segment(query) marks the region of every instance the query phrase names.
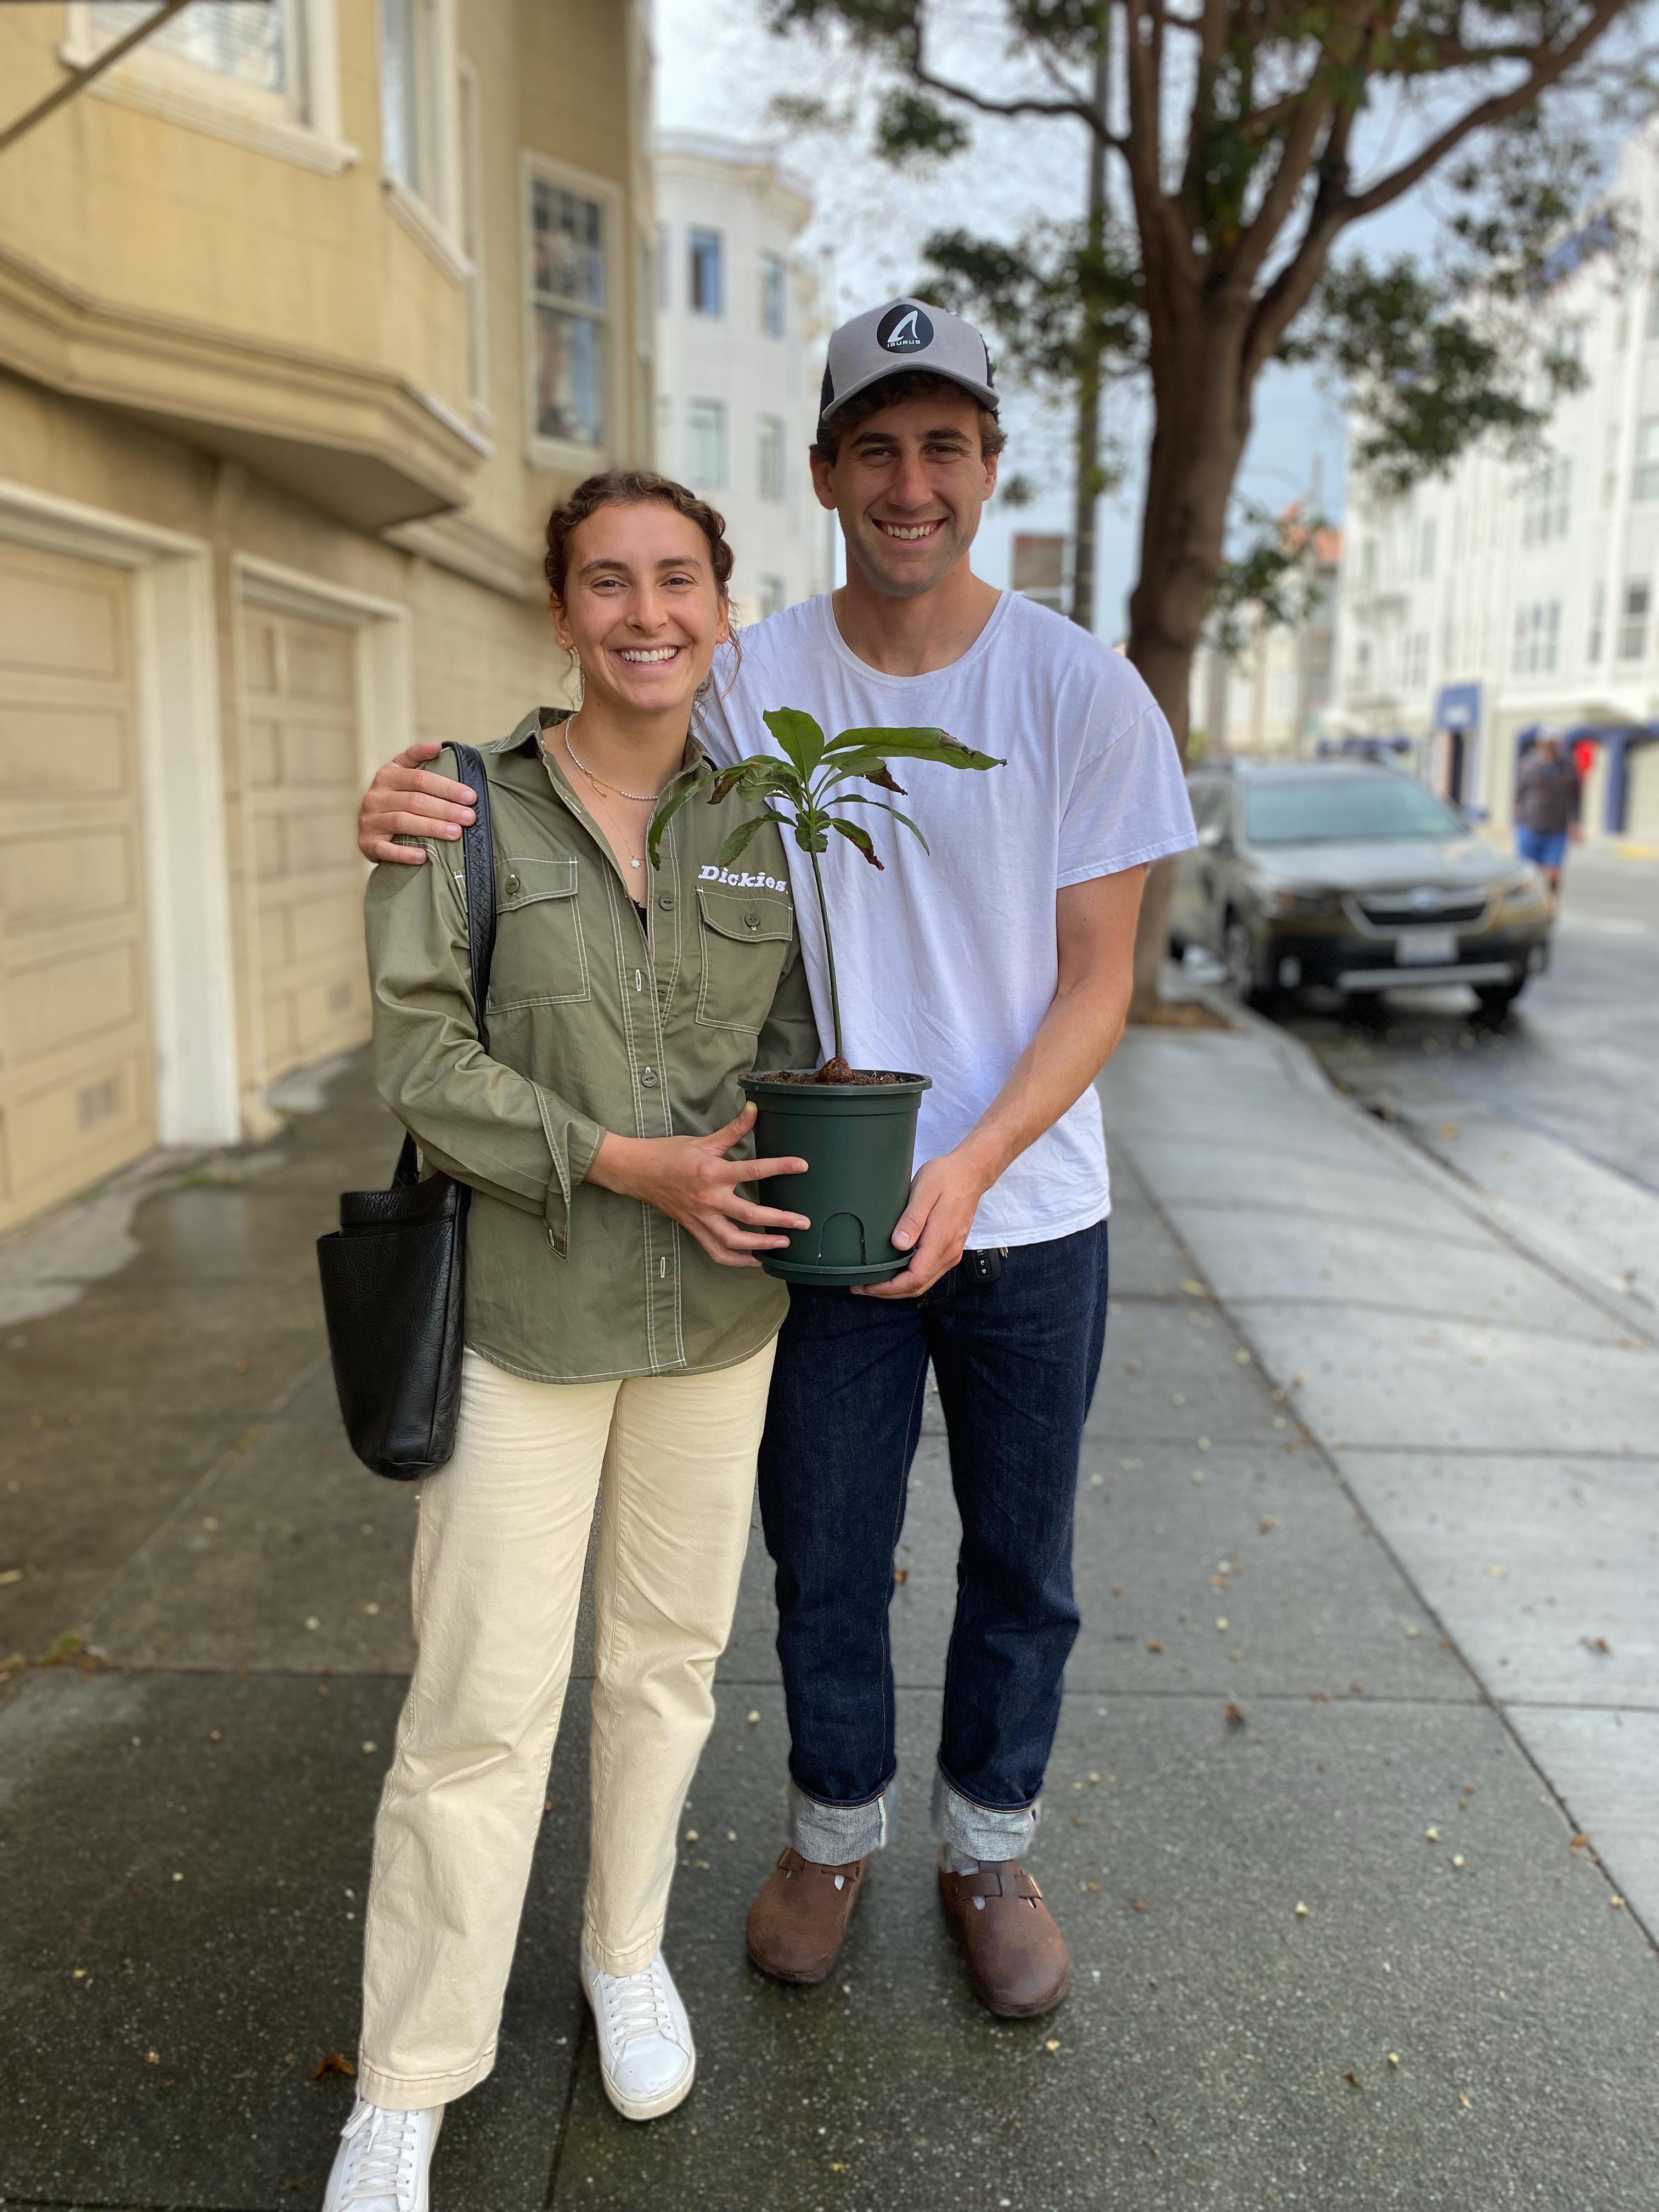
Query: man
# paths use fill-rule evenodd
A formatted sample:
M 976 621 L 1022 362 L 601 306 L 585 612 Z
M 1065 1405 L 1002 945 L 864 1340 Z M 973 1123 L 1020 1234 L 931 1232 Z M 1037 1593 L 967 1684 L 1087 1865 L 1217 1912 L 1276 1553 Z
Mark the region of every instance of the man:
M 1541 869 L 1548 884 L 1552 904 L 1559 902 L 1562 869 L 1569 836 L 1577 833 L 1581 795 L 1579 771 L 1565 749 L 1559 732 L 1547 728 L 1540 732 L 1522 757 L 1516 778 L 1515 811 L 1516 852 Z
M 1032 1837 L 1076 1625 L 1070 1560 L 1081 1431 L 1098 1371 L 1106 1319 L 1108 1176 L 1094 1079 L 1122 1033 L 1139 902 L 1148 864 L 1195 842 L 1178 759 L 1166 724 L 1133 667 L 1078 628 L 973 575 L 969 555 L 1004 441 L 985 341 L 962 320 L 907 298 L 857 317 L 831 336 L 811 472 L 820 504 L 837 514 L 848 550 L 845 588 L 769 617 L 745 635 L 740 664 L 717 667 L 699 732 L 717 762 L 769 747 L 763 710 L 799 705 L 826 726 L 937 725 L 1005 763 L 983 775 L 915 763 L 905 778 L 933 852 L 888 837 L 879 876 L 844 844 L 825 856 L 848 1056 L 855 1066 L 927 1071 L 913 1192 L 893 1240 L 909 1261 L 892 1281 L 854 1293 L 794 1287 L 779 1349 L 758 1474 L 766 1543 L 776 1566 L 780 1650 L 792 1736 L 788 1844 L 750 1913 L 748 1948 L 761 1969 L 788 1982 L 821 1982 L 833 1968 L 872 1851 L 889 1840 L 896 1808 L 895 1700 L 887 1635 L 892 1564 L 932 1364 L 963 1531 L 933 1807 L 941 1898 L 981 2000 L 1004 2017 L 1041 2014 L 1066 1994 L 1065 1945 L 1021 1859 Z M 436 748 L 417 745 L 380 773 L 364 803 L 359 843 L 373 860 L 419 860 L 393 839 L 464 819 L 466 791 L 418 770 Z M 821 1031 L 827 1035 L 828 980 L 814 901 L 798 910 Z

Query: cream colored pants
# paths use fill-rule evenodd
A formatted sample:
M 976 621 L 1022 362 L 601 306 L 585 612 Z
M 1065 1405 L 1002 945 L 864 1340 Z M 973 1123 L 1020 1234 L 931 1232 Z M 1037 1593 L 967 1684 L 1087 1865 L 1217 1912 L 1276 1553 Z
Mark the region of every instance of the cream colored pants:
M 588 1534 L 604 1475 L 596 1575 L 586 1939 L 600 1966 L 617 1974 L 639 1971 L 659 1949 L 675 1859 L 677 1820 L 714 1717 L 713 1673 L 729 1633 L 749 1531 L 754 1470 L 775 1348 L 770 1343 L 740 1364 L 712 1373 L 555 1385 L 517 1377 L 466 1352 L 454 1456 L 422 1486 L 413 1583 L 418 1655 L 377 1820 L 366 1929 L 364 2015 L 358 2091 L 389 2109 L 424 2109 L 454 2099 L 489 2075 L 571 1660 Z

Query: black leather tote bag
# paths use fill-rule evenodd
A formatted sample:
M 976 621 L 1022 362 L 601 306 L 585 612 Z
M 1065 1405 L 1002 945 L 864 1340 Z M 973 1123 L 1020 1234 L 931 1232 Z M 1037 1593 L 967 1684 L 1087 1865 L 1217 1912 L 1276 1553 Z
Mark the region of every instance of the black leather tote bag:
M 420 1180 L 415 1140 L 406 1134 L 390 1189 L 342 1194 L 338 1230 L 318 1239 L 318 1255 L 329 1342 L 338 1401 L 350 1443 L 358 1458 L 375 1473 L 397 1480 L 410 1480 L 443 1466 L 453 1452 L 461 1373 L 467 1187 L 440 1172 Z M 484 1011 L 495 936 L 495 890 L 489 785 L 477 750 L 456 744 L 457 775 L 477 792 L 476 822 L 462 831 L 471 978 L 481 1044 L 488 1048 Z

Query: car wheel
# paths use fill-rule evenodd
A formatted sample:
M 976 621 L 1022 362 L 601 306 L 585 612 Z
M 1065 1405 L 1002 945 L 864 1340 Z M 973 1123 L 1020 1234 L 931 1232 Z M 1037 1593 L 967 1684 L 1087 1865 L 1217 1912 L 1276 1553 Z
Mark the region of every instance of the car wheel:
M 1255 946 L 1249 927 L 1237 915 L 1229 916 L 1223 934 L 1222 959 L 1231 987 L 1242 1003 L 1249 1006 L 1259 1003 L 1263 995 L 1257 982 Z
M 1525 977 L 1509 984 L 1477 987 L 1476 993 L 1480 1016 L 1488 1021 L 1498 1024 L 1505 1018 L 1525 988 Z

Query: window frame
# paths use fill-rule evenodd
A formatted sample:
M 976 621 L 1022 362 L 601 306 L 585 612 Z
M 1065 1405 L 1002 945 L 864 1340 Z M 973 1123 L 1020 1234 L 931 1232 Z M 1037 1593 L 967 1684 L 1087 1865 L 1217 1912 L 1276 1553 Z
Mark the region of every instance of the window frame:
M 695 490 L 724 490 L 729 483 L 731 472 L 730 410 L 723 398 L 697 396 L 688 398 L 685 404 L 684 447 L 685 481 Z M 715 425 L 719 441 L 720 473 L 715 476 L 699 476 L 696 470 L 696 441 L 699 434 L 698 414 L 704 410 Z
M 480 74 L 471 58 L 462 56 L 457 62 L 458 190 L 457 204 L 459 242 L 467 261 L 468 376 L 470 408 L 476 423 L 485 431 L 494 427 L 494 414 L 489 404 L 489 354 L 488 335 L 488 292 L 484 260 L 483 131 Z
M 521 313 L 526 456 L 532 466 L 585 475 L 613 464 L 627 441 L 626 350 L 623 325 L 626 308 L 625 273 L 622 251 L 624 222 L 623 194 L 618 184 L 527 147 L 520 150 L 519 190 Z M 537 427 L 538 357 L 532 194 L 538 180 L 596 203 L 601 209 L 601 239 L 605 306 L 598 317 L 577 305 L 573 311 L 599 322 L 605 335 L 605 359 L 599 384 L 606 417 L 599 446 L 544 436 Z
M 726 240 L 725 232 L 705 224 L 690 224 L 686 229 L 687 313 L 710 320 L 725 319 L 727 302 Z M 699 303 L 698 265 L 701 242 L 713 242 L 716 301 L 712 307 Z
M 88 93 L 325 175 L 338 175 L 362 158 L 359 148 L 343 139 L 337 0 L 283 0 L 286 21 L 296 27 L 291 45 L 298 58 L 303 88 L 278 94 L 249 86 L 186 58 L 145 43 L 88 82 Z M 68 68 L 83 69 L 112 41 L 95 35 L 90 0 L 67 0 L 64 35 L 57 57 Z
M 786 461 L 787 428 L 783 417 L 763 413 L 758 417 L 757 443 L 757 497 L 767 505 L 781 505 L 787 499 L 787 472 Z M 769 451 L 775 464 L 769 471 Z
M 786 255 L 769 249 L 762 251 L 758 257 L 759 279 L 760 331 L 763 337 L 775 340 L 785 340 L 788 334 L 788 262 Z M 774 295 L 773 278 L 775 275 L 777 317 L 775 327 L 769 313 Z

